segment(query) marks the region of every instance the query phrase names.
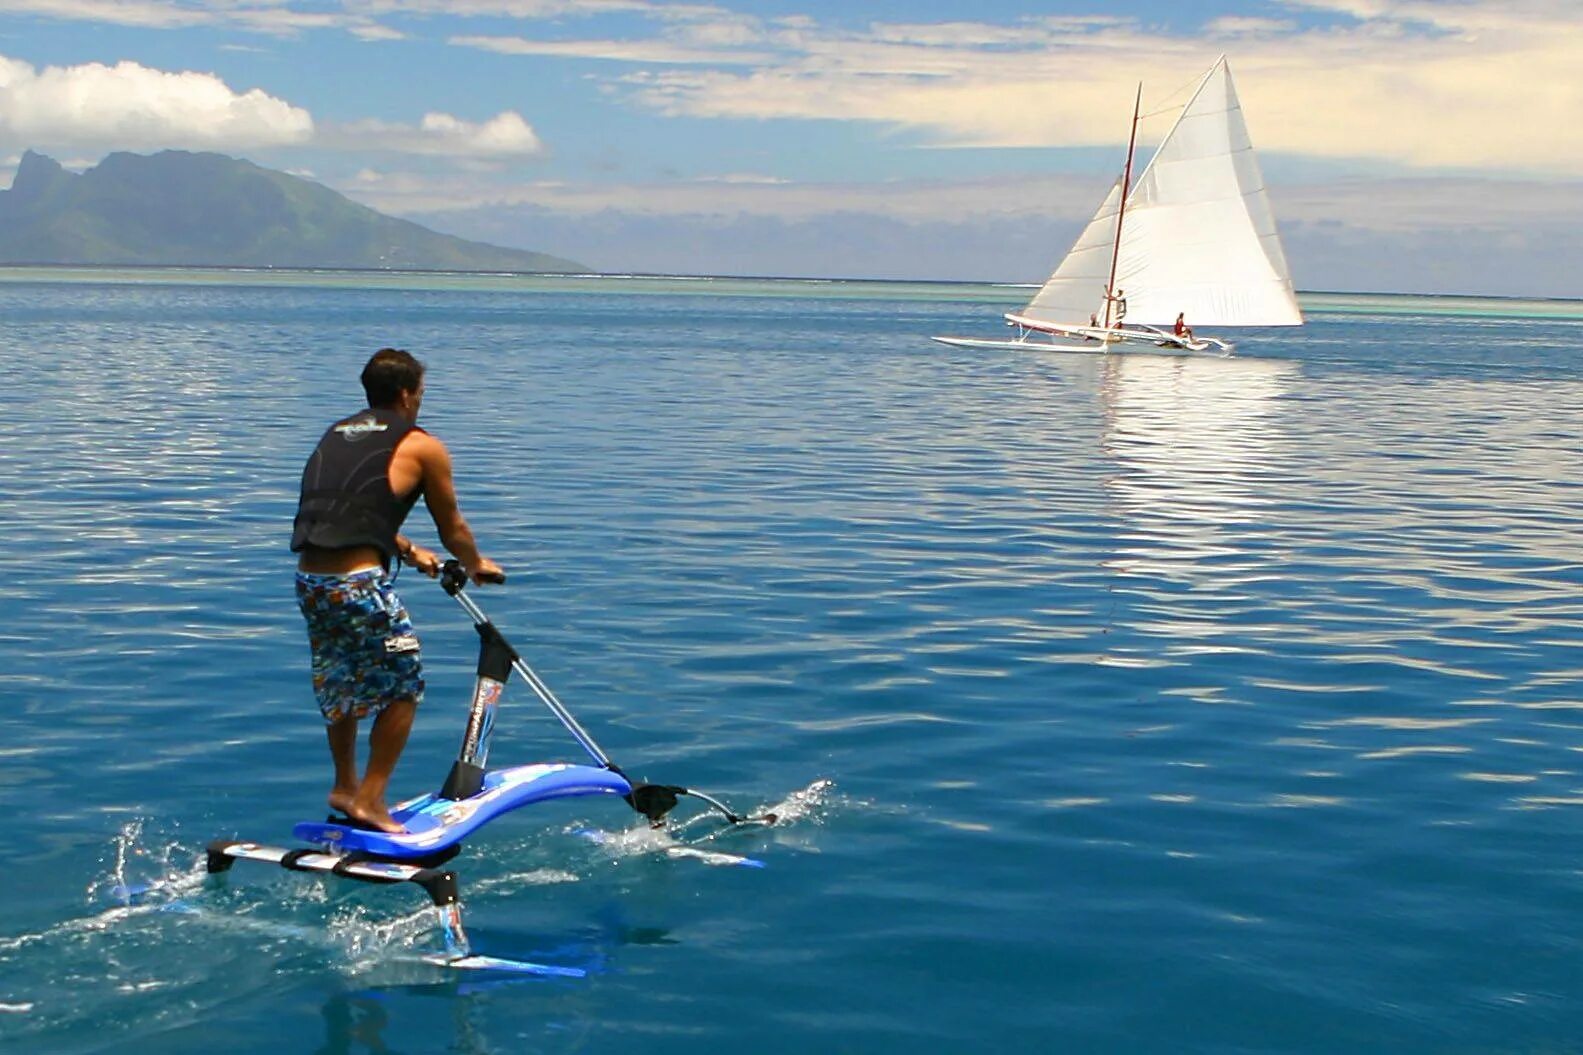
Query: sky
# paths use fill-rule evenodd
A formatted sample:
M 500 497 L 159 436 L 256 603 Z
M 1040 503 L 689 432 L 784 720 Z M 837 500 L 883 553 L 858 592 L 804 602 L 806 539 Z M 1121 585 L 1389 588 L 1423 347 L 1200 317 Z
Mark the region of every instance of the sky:
M 1142 154 L 1165 133 L 1192 86 L 1221 53 L 1228 57 L 1298 289 L 1583 297 L 1583 4 L 1578 0 L 735 0 L 671 3 L 654 0 L 0 0 L 0 186 L 8 186 L 23 150 L 36 149 L 80 171 L 112 151 L 215 150 L 319 181 L 369 206 L 465 237 L 557 254 L 601 271 L 1040 282 L 1055 265 L 1121 169 L 1137 87 L 1143 90 Z

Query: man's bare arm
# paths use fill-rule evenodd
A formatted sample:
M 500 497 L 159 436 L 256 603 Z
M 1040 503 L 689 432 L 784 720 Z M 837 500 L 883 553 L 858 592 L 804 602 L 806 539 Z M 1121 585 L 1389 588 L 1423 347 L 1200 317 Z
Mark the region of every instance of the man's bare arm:
M 442 543 L 463 565 L 478 583 L 503 576 L 500 567 L 480 553 L 472 532 L 461 512 L 456 494 L 449 452 L 441 441 L 431 435 L 423 434 L 413 450 L 422 468 L 422 484 L 425 501 Z

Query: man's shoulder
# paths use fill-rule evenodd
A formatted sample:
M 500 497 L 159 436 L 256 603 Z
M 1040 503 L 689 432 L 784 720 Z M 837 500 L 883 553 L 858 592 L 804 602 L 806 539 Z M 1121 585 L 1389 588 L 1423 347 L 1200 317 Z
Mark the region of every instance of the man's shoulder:
M 402 437 L 399 447 L 403 452 L 415 455 L 420 458 L 447 453 L 446 445 L 435 435 L 417 426 L 413 426 L 407 434 Z

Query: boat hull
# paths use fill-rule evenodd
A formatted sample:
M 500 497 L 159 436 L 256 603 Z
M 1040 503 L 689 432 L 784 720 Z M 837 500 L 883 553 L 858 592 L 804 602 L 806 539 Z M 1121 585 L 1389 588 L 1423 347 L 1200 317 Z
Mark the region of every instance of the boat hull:
M 1088 342 L 1081 344 L 1061 344 L 1046 340 L 990 339 L 950 336 L 933 336 L 930 340 L 950 346 L 968 348 L 1027 350 L 1078 353 L 1102 353 L 1105 348 L 1096 342 Z
M 1096 341 L 1068 344 L 1036 339 L 989 339 L 949 336 L 933 336 L 930 340 L 953 347 L 984 349 L 996 349 L 1074 354 L 1104 355 L 1194 357 L 1224 358 L 1230 355 L 1230 351 L 1212 346 L 1201 350 L 1178 346 L 1141 345 L 1134 342 L 1122 342 L 1104 343 Z

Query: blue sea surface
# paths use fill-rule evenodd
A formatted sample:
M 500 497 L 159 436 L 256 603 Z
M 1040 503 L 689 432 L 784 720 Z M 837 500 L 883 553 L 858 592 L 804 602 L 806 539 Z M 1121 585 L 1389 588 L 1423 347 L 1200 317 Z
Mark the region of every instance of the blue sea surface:
M 1555 1052 L 1583 1050 L 1583 352 L 1583 304 L 1310 295 L 1308 326 L 1246 336 L 1231 359 L 1073 356 L 944 348 L 930 334 L 998 336 L 1027 291 L 991 286 L 314 274 L 0 271 L 0 498 L 9 528 L 0 558 L 0 803 L 5 909 L 0 926 L 0 1048 L 20 1052 L 1130 1052 Z M 684 805 L 676 832 L 650 833 L 618 799 L 575 799 L 524 809 L 487 827 L 455 862 L 477 951 L 588 970 L 583 980 L 450 972 L 419 961 L 440 946 L 432 910 L 416 887 L 371 887 L 242 862 L 222 880 L 203 877 L 203 846 L 217 836 L 289 845 L 292 823 L 322 816 L 330 775 L 286 545 L 302 463 L 326 423 L 361 406 L 360 365 L 383 344 L 410 348 L 430 365 L 422 423 L 452 448 L 464 513 L 511 581 L 475 597 L 607 751 L 635 776 L 699 788 L 783 823 L 729 831 Z M 430 688 L 394 784 L 401 796 L 434 789 L 457 752 L 477 640 L 456 603 L 411 570 L 398 583 L 422 635 Z M 523 685 L 510 686 L 491 761 L 586 760 Z M 421 507 L 410 533 L 434 542 Z

